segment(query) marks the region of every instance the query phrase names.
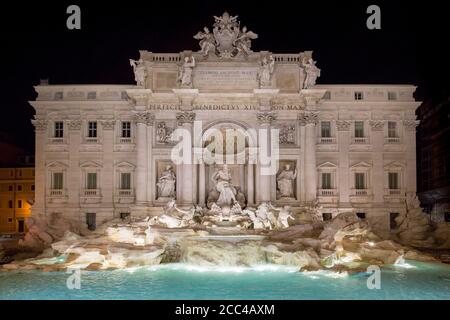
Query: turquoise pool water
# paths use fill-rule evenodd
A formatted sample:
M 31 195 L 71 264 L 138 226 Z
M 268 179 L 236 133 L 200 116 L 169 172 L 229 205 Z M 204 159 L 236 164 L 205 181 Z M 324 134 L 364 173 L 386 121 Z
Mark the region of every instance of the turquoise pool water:
M 67 289 L 66 282 L 70 275 L 62 272 L 45 273 L 33 271 L 13 272 L 0 272 L 0 299 L 284 299 L 446 299 L 450 299 L 450 266 L 409 262 L 410 268 L 391 266 L 381 269 L 381 289 L 369 290 L 366 285 L 369 273 L 360 273 L 346 276 L 326 271 L 300 273 L 291 268 L 269 265 L 251 268 L 207 268 L 178 264 L 134 269 L 96 272 L 81 271 L 81 289 Z

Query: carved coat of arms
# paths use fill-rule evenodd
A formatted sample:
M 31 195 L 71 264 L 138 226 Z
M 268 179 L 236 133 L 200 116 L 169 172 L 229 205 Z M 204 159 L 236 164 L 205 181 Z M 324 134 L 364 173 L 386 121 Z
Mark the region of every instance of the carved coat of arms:
M 220 17 L 214 16 L 215 22 L 213 26 L 213 31 L 212 35 L 207 27 L 206 27 L 195 35 L 194 38 L 200 40 L 200 46 L 201 48 L 200 53 L 207 57 L 212 51 L 218 56 L 222 58 L 231 58 L 236 56 L 241 53 L 247 55 L 251 52 L 251 40 L 258 38 L 257 34 L 247 30 L 245 26 L 241 29 L 240 24 L 237 20 L 237 16 L 231 16 L 226 12 Z

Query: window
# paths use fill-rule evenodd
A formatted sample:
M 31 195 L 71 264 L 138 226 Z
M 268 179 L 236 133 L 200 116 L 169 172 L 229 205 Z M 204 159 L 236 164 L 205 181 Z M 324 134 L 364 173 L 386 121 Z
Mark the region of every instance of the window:
M 331 98 L 331 93 L 330 91 L 326 91 L 323 97 L 324 100 L 330 100 Z
M 8 191 L 13 191 L 13 186 L 11 185 L 8 186 Z
M 388 100 L 397 100 L 397 96 L 395 92 L 388 92 Z
M 123 220 L 127 219 L 130 215 L 130 213 L 128 212 L 121 212 L 120 215 L 120 219 Z
M 445 212 L 444 214 L 444 218 L 445 222 L 450 222 L 450 212 Z
M 355 137 L 358 138 L 363 138 L 364 136 L 364 122 L 362 121 L 355 121 Z
M 121 136 L 124 138 L 130 138 L 131 136 L 131 122 L 127 121 L 128 122 L 122 122 L 122 129 Z
M 57 100 L 62 100 L 63 98 L 63 92 L 55 92 L 54 99 Z
M 321 124 L 321 137 L 331 137 L 331 125 L 330 121 L 322 121 Z
M 393 121 L 389 121 L 388 124 L 388 136 L 389 138 L 393 138 L 397 137 L 397 123 Z
M 17 191 L 20 191 L 18 192 L 22 191 L 22 185 L 17 185 Z
M 390 216 L 390 229 L 394 229 L 398 227 L 396 219 L 399 215 L 399 213 L 393 212 L 391 212 L 389 218 Z
M 18 170 L 18 176 L 21 177 L 22 175 L 22 170 Z
M 399 188 L 398 177 L 398 173 L 396 172 L 389 172 L 388 175 L 389 179 L 388 183 L 389 185 L 389 189 L 397 189 Z
M 355 173 L 355 189 L 365 189 L 365 174 L 363 173 Z
M 366 218 L 366 214 L 363 212 L 357 212 L 356 214 L 359 219 L 364 220 Z
M 87 183 L 86 188 L 89 189 L 97 189 L 97 173 L 87 173 Z
M 121 173 L 120 182 L 120 189 L 128 190 L 131 189 L 131 174 L 129 173 Z
M 92 100 L 92 99 L 96 99 L 96 92 L 94 91 L 92 92 L 88 92 L 87 97 L 87 99 Z
M 11 208 L 9 209 L 13 208 L 13 202 L 14 201 L 10 200 L 8 202 L 8 208 Z
M 332 189 L 331 182 L 331 173 L 322 173 L 322 189 Z
M 31 191 L 35 191 L 35 185 L 31 185 Z
M 63 173 L 61 172 L 54 172 L 52 175 L 52 189 L 56 189 L 59 190 L 63 189 Z
M 322 215 L 323 221 L 327 221 L 332 219 L 332 213 L 322 213 Z
M 56 121 L 54 125 L 54 137 L 57 138 L 62 138 L 64 134 L 64 125 L 62 121 Z
M 18 205 L 17 206 L 19 209 L 22 208 L 22 200 L 18 200 Z
M 12 223 L 13 221 L 13 219 L 12 218 L 8 218 L 8 223 Z
M 355 92 L 354 95 L 354 99 L 357 100 L 363 100 L 363 92 Z
M 96 138 L 97 136 L 97 122 L 93 121 L 89 121 L 91 122 L 88 122 L 88 137 L 91 138 Z
M 88 229 L 92 231 L 96 229 L 96 213 L 86 213 L 86 223 L 88 227 Z

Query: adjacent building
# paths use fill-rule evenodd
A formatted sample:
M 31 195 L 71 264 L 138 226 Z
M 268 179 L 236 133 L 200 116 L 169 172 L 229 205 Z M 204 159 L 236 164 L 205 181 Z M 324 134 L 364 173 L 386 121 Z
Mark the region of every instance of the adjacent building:
M 31 207 L 34 202 L 35 182 L 34 177 L 35 173 L 33 157 L 22 157 L 14 166 L 10 165 L 0 167 L 0 233 L 22 233 L 26 231 L 25 219 L 31 215 Z
M 417 110 L 417 115 L 421 122 L 418 128 L 417 140 L 418 144 L 417 155 L 418 153 L 418 194 L 422 205 L 427 212 L 433 213 L 438 216 L 444 216 L 447 221 L 450 221 L 450 115 L 450 96 L 435 104 L 431 100 L 423 103 Z

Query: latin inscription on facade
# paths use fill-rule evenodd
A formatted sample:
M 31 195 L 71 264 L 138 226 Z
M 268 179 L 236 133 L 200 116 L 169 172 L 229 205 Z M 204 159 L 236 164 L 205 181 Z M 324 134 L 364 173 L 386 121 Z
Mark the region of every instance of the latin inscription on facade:
M 225 87 L 234 88 L 256 88 L 257 84 L 257 69 L 253 68 L 229 69 L 219 69 L 213 70 L 199 67 L 195 72 L 194 79 L 194 86 L 199 88 L 206 87 L 214 89 L 215 88 L 221 88 Z

